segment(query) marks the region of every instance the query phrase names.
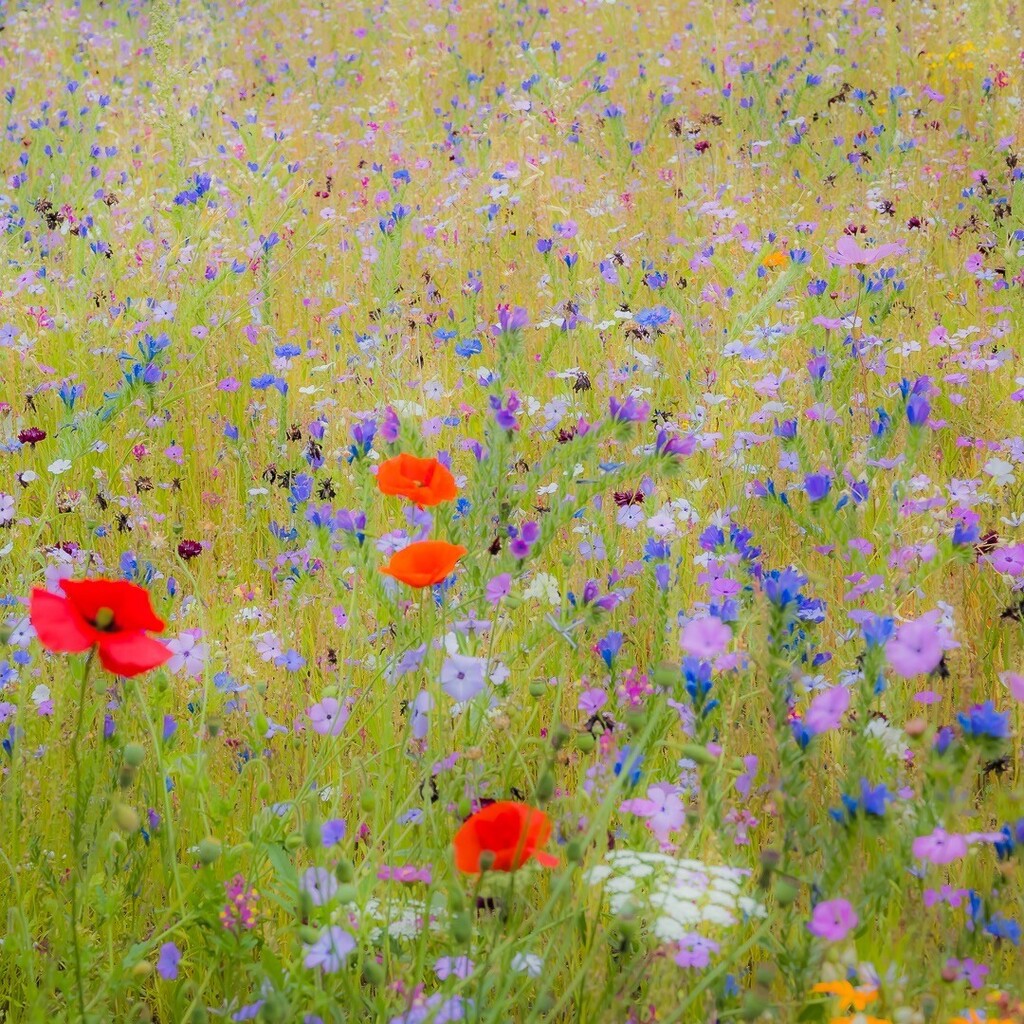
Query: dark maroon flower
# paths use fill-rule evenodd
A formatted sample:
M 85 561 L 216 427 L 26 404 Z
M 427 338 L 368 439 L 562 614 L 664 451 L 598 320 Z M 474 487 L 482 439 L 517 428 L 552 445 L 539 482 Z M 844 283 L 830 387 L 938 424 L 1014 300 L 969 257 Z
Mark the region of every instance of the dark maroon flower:
M 38 443 L 45 439 L 47 435 L 45 431 L 37 427 L 31 427 L 23 430 L 18 434 L 18 440 L 23 444 L 28 444 L 34 447 Z
M 634 491 L 633 490 L 621 492 L 614 492 L 613 496 L 615 504 L 619 507 L 625 507 L 636 504 L 642 504 L 644 500 L 644 495 L 640 490 Z
M 201 543 L 195 540 L 185 539 L 180 542 L 177 549 L 179 555 L 182 559 L 187 561 L 200 555 L 203 549 Z

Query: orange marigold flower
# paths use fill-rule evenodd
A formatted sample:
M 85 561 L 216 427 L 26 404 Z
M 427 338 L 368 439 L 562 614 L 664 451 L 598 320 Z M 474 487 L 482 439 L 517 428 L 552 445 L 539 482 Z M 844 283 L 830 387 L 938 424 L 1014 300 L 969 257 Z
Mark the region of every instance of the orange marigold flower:
M 550 821 L 544 812 L 520 803 L 508 801 L 499 801 L 486 806 L 466 820 L 454 837 L 456 868 L 465 873 L 480 873 L 482 866 L 495 871 L 514 871 L 531 858 L 545 866 L 552 867 L 558 865 L 558 858 L 540 849 L 547 842 L 552 830 Z
M 877 989 L 856 988 L 847 980 L 818 983 L 812 987 L 812 992 L 836 996 L 841 1002 L 843 1009 L 852 1008 L 860 1013 L 868 1004 L 876 999 L 878 994 Z
M 770 254 L 764 259 L 763 264 L 766 268 L 776 268 L 784 266 L 788 261 L 789 258 L 786 252 L 779 250 Z
M 459 559 L 467 553 L 467 549 L 460 545 L 454 545 L 444 541 L 419 541 L 411 544 L 394 554 L 387 565 L 381 568 L 381 572 L 413 587 L 421 588 L 440 583 L 453 573 Z
M 422 508 L 432 506 L 454 499 L 458 493 L 454 478 L 450 471 L 435 458 L 421 458 L 403 453 L 380 464 L 376 477 L 378 488 L 383 494 L 404 496 Z

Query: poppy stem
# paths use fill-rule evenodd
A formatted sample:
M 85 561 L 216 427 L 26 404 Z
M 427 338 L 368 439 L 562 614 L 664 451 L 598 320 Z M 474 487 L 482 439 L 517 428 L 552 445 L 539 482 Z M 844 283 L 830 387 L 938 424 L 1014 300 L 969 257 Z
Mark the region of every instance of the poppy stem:
M 87 799 L 83 791 L 80 746 L 83 728 L 88 682 L 96 650 L 93 646 L 85 660 L 80 683 L 78 704 L 72 750 L 75 797 L 74 812 L 72 824 L 72 849 L 73 857 L 71 887 L 71 928 L 75 966 L 75 978 L 79 1013 L 83 1024 L 86 1019 L 86 1010 L 80 939 L 78 931 L 80 912 L 79 900 L 81 877 L 81 839 Z

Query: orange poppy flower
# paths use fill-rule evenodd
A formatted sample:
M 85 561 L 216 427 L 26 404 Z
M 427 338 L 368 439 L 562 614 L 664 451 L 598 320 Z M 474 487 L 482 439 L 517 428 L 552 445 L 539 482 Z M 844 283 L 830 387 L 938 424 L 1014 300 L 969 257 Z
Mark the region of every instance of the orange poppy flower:
M 382 463 L 379 467 L 376 478 L 378 487 L 383 494 L 404 496 L 422 508 L 436 505 L 455 498 L 458 492 L 453 474 L 435 458 L 421 458 L 403 453 Z
M 392 556 L 387 566 L 381 568 L 381 572 L 413 587 L 421 588 L 440 583 L 453 573 L 459 559 L 467 553 L 467 549 L 460 545 L 454 545 L 444 541 L 418 541 L 409 545 Z
M 878 994 L 877 989 L 861 988 L 855 988 L 849 981 L 841 980 L 842 981 L 824 982 L 813 985 L 812 992 L 833 995 L 840 999 L 843 1009 L 852 1008 L 859 1012 L 863 1010 L 868 1004 L 876 999 Z
M 763 266 L 770 269 L 784 266 L 788 261 L 789 258 L 787 253 L 781 250 L 772 253 L 767 256 L 763 262 Z
M 464 873 L 480 873 L 482 855 L 490 853 L 490 866 L 486 869 L 506 872 L 515 870 L 532 858 L 544 866 L 552 867 L 558 864 L 558 858 L 540 849 L 547 842 L 552 830 L 550 821 L 544 812 L 526 805 L 509 801 L 499 801 L 486 806 L 468 819 L 457 832 L 453 840 L 456 867 Z

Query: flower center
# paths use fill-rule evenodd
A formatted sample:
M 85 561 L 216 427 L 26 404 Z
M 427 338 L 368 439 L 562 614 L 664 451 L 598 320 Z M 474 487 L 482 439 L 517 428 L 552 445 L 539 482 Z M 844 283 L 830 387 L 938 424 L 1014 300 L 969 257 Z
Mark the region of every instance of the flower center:
M 94 624 L 97 629 L 107 631 L 113 629 L 115 617 L 114 612 L 110 607 L 103 606 L 98 609 L 94 618 Z

